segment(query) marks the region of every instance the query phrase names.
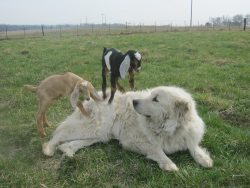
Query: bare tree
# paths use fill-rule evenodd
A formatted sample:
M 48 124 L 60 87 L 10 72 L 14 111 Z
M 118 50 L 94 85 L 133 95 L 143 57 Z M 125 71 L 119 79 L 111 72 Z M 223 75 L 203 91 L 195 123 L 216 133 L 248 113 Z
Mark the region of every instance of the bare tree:
M 233 15 L 232 22 L 233 20 L 233 25 L 237 26 L 241 26 L 243 22 L 243 15 L 239 14 L 238 14 L 234 16 Z

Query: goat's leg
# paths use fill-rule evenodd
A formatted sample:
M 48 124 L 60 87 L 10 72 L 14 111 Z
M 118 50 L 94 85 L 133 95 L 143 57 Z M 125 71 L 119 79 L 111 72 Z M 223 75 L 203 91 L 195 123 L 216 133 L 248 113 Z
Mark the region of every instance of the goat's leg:
M 108 102 L 109 104 L 112 103 L 116 90 L 116 86 L 117 78 L 115 78 L 115 75 L 111 74 L 111 95 Z
M 130 72 L 129 73 L 129 84 L 131 89 L 133 90 L 134 88 L 134 73 Z
M 48 121 L 46 114 L 46 112 L 43 117 L 43 120 L 44 126 L 49 127 L 51 126 Z
M 125 91 L 125 90 L 120 84 L 118 81 L 118 79 L 116 83 L 116 84 L 118 88 L 118 90 L 122 92 L 123 94 Z
M 77 106 L 80 110 L 83 115 L 88 117 L 90 115 L 90 111 L 87 111 L 84 107 L 81 101 L 78 101 L 77 104 Z
M 102 85 L 103 99 L 105 99 L 107 97 L 106 92 L 107 83 L 106 79 L 107 75 L 107 71 L 105 67 L 103 67 L 102 70 Z
M 45 114 L 49 107 L 51 103 L 50 102 L 50 101 L 42 99 L 40 99 L 39 112 L 38 110 L 37 119 L 37 126 L 38 132 L 42 138 L 43 137 L 47 135 L 46 134 L 44 128 L 44 119 L 46 118 L 45 115 Z

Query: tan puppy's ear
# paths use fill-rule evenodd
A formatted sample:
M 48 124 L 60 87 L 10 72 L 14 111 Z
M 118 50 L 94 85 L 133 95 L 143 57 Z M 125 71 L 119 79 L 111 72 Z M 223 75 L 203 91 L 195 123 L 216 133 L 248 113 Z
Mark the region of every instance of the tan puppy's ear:
M 98 102 L 99 101 L 103 100 L 102 99 L 97 92 L 93 85 L 89 82 L 88 83 L 88 90 L 89 88 L 91 98 Z
M 80 85 L 81 82 L 78 82 L 75 87 L 73 91 L 70 96 L 70 102 L 73 108 L 75 109 L 77 105 L 78 100 L 80 95 L 79 89 Z

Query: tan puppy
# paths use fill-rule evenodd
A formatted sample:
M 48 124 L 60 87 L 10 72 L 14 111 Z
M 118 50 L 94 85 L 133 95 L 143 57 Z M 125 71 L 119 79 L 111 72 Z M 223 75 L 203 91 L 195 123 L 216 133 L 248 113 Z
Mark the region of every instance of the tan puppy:
M 82 94 L 86 100 L 92 98 L 96 101 L 100 101 L 102 97 L 100 97 L 91 83 L 87 81 L 73 73 L 68 72 L 62 75 L 54 75 L 50 76 L 42 81 L 39 86 L 24 85 L 25 88 L 37 94 L 39 98 L 39 110 L 37 116 L 37 125 L 38 131 L 41 137 L 45 136 L 46 134 L 44 129 L 44 125 L 49 126 L 46 116 L 46 113 L 53 101 L 63 96 L 69 96 L 72 107 L 74 108 L 78 107 L 84 116 L 89 116 L 90 112 L 86 110 L 83 106 L 81 101 L 79 101 L 79 96 Z

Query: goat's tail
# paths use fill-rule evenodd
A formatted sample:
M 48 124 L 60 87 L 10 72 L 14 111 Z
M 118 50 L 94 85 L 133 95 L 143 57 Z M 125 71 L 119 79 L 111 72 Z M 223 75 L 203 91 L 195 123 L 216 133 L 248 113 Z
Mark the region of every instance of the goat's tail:
M 37 91 L 37 87 L 36 86 L 28 85 L 24 85 L 24 87 L 27 91 L 28 90 L 32 92 L 36 92 Z
M 105 64 L 104 55 L 106 53 L 107 49 L 106 47 L 103 48 L 102 61 L 103 66 Z
M 106 53 L 107 49 L 105 46 L 103 49 L 103 58 L 105 53 Z

